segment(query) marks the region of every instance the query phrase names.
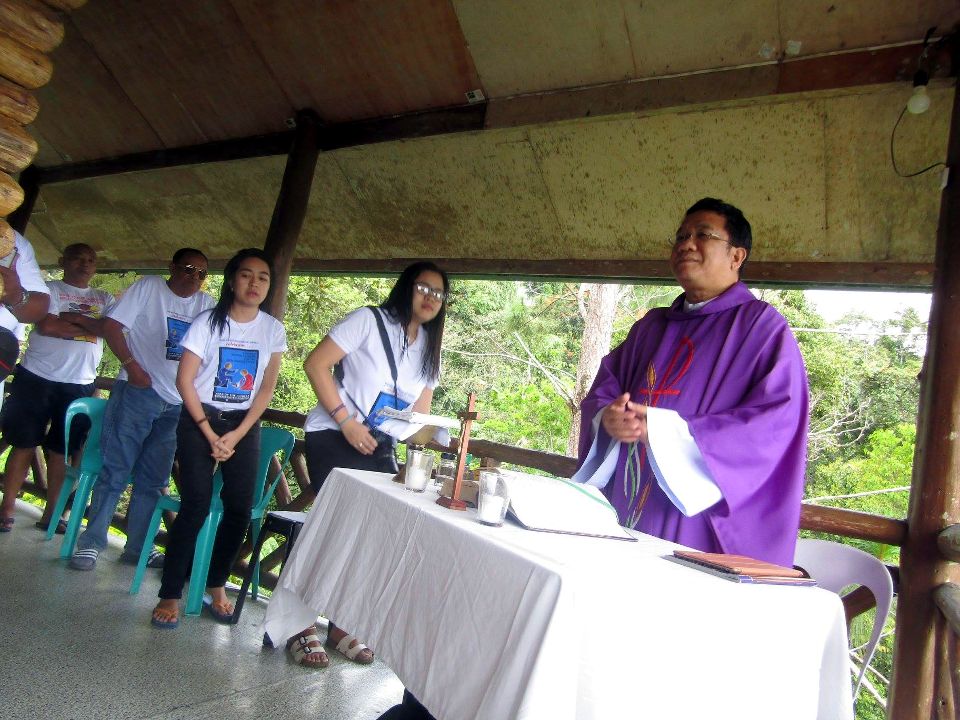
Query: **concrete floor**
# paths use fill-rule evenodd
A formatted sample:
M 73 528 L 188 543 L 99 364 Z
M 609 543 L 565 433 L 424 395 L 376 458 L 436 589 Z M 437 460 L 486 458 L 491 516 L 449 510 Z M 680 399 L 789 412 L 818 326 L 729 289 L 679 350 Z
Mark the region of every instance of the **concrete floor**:
M 102 553 L 95 572 L 73 572 L 59 559 L 60 535 L 49 543 L 34 525 L 40 511 L 19 501 L 15 529 L 0 536 L 0 718 L 39 718 L 76 720 L 140 718 L 190 720 L 202 718 L 308 718 L 354 720 L 375 718 L 401 698 L 403 685 L 379 659 L 365 668 L 332 653 L 328 669 L 316 671 L 294 665 L 282 649 L 263 648 L 260 628 L 266 604 L 247 601 L 238 626 L 219 625 L 207 616 L 182 617 L 179 628 L 171 631 L 156 630 L 148 623 L 159 585 L 158 571 L 150 571 L 138 597 L 128 594 L 134 568 L 117 562 L 121 549 L 118 543 Z

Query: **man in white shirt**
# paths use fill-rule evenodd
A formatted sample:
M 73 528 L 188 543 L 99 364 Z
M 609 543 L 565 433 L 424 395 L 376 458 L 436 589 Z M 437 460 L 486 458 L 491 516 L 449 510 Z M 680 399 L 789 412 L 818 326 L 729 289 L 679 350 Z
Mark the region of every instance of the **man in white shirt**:
M 0 221 L 0 235 L 12 234 L 14 238 L 14 249 L 0 260 L 0 279 L 3 283 L 0 298 L 0 328 L 14 333 L 19 340 L 23 339 L 24 329 L 22 324 L 38 322 L 46 316 L 49 305 L 49 291 L 38 265 L 33 248 L 29 241 L 19 233 L 15 231 L 4 221 Z M 0 380 L 0 407 L 3 403 L 3 392 L 5 376 L 13 370 L 5 367 L 3 376 Z
M 49 454 L 47 465 L 48 495 L 45 511 L 37 526 L 46 531 L 64 479 L 66 447 L 64 435 L 64 420 L 67 408 L 75 399 L 92 396 L 95 390 L 94 382 L 103 351 L 101 317 L 114 299 L 108 292 L 91 288 L 89 283 L 96 270 L 96 252 L 87 244 L 74 244 L 65 248 L 58 262 L 64 271 L 63 280 L 49 282 L 50 302 L 49 313 L 34 326 L 27 349 L 17 370 L 5 414 L 12 420 L 4 426 L 3 438 L 11 447 L 4 473 L 4 498 L 0 513 L 0 529 L 13 514 L 15 499 L 24 481 L 36 448 L 42 444 Z M 80 448 L 87 428 L 79 428 L 79 418 L 68 450 L 71 455 Z M 66 526 L 57 518 L 59 533 Z
M 4 284 L 0 301 L 0 332 L 6 333 L 12 345 L 11 333 L 21 340 L 23 336 L 23 323 L 38 322 L 46 316 L 50 299 L 49 292 L 38 265 L 32 245 L 19 233 L 15 231 L 4 221 L 0 226 L 0 233 L 7 235 L 12 233 L 14 237 L 14 246 L 12 251 L 0 259 L 0 279 Z M 0 509 L 0 532 L 8 532 L 12 529 L 14 521 L 13 513 L 16 495 L 5 491 L 2 509 Z M 5 380 L 12 368 L 4 367 L 0 380 L 0 408 L 3 403 Z
M 170 278 L 165 281 L 157 276 L 144 277 L 132 285 L 111 309 L 104 323 L 104 338 L 121 363 L 121 369 L 104 413 L 101 437 L 103 467 L 93 490 L 86 531 L 78 538 L 77 548 L 69 567 L 80 570 L 92 570 L 107 542 L 107 532 L 121 494 L 132 476 L 133 488 L 127 516 L 127 542 L 121 560 L 135 565 L 145 542 L 154 542 L 144 536 L 157 501 L 168 482 L 176 448 L 176 428 L 183 403 L 174 383 L 182 350 L 180 343 L 194 318 L 201 312 L 213 306 L 214 300 L 200 289 L 207 274 L 207 259 L 198 249 L 182 248 L 175 253 L 170 264 Z M 148 563 L 149 567 L 162 567 L 164 555 L 153 549 Z

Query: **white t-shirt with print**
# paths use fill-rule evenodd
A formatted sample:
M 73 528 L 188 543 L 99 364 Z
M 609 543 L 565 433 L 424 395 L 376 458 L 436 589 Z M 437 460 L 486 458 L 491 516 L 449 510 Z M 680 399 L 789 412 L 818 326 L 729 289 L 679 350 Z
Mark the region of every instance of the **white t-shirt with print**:
M 140 279 L 131 286 L 108 312 L 107 316 L 122 324 L 125 328 L 128 347 L 138 363 L 151 377 L 153 389 L 168 403 L 178 404 L 182 402 L 175 383 L 179 360 L 182 354 L 181 342 L 195 316 L 214 305 L 213 299 L 201 290 L 187 298 L 182 298 L 171 291 L 162 277 L 149 276 Z M 122 367 L 117 379 L 127 380 L 129 374 Z
M 198 356 L 202 360 L 194 383 L 202 403 L 216 407 L 221 410 L 247 410 L 262 383 L 264 373 L 273 353 L 286 351 L 287 345 L 285 329 L 281 322 L 261 310 L 253 321 L 239 323 L 227 317 L 227 326 L 222 334 L 212 330 L 209 322 L 210 310 L 197 316 L 182 342 L 182 347 Z
M 103 341 L 101 337 L 93 335 L 78 336 L 71 339 L 58 338 L 42 335 L 35 326 L 29 337 L 29 344 L 21 361 L 22 365 L 32 373 L 50 381 L 79 384 L 93 384 L 103 353 Z M 58 316 L 64 312 L 72 312 L 96 319 L 103 317 L 115 300 L 109 292 L 92 288 L 79 288 L 59 280 L 46 283 L 50 293 L 49 314 Z
M 37 262 L 34 250 L 30 242 L 19 233 L 15 231 L 15 252 L 1 259 L 0 262 L 9 268 L 15 258 L 15 267 L 22 287 L 32 293 L 49 294 L 49 290 Z M 22 342 L 24 338 L 24 327 L 10 311 L 4 306 L 0 304 L 0 326 L 13 331 Z
M 349 411 L 357 413 L 357 420 L 362 422 L 380 398 L 380 403 L 394 394 L 392 375 L 376 320 L 370 308 L 364 307 L 353 311 L 330 330 L 329 336 L 346 354 L 341 362 L 344 373 L 343 387 L 338 387 L 339 395 Z M 417 400 L 425 387 L 434 388 L 437 384 L 437 378 L 424 379 L 421 374 L 423 358 L 426 352 L 428 331 L 421 326 L 414 343 L 403 349 L 404 331 L 399 322 L 391 320 L 385 312 L 377 308 L 383 320 L 398 370 L 397 391 L 400 409 L 408 407 Z M 305 431 L 313 431 L 339 428 L 335 422 L 319 402 L 306 417 Z

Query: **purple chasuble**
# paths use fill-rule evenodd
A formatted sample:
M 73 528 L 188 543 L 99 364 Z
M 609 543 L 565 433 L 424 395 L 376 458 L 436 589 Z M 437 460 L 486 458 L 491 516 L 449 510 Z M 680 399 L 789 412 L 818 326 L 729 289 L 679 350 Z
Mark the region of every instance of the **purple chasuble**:
M 770 305 L 756 299 L 744 284 L 738 283 L 697 311 L 683 312 L 683 294 L 670 307 L 650 310 L 631 330 L 625 341 L 602 360 L 597 377 L 581 407 L 580 461 L 582 465 L 594 440 L 592 425 L 595 415 L 625 391 L 633 402 L 675 411 L 685 420 L 712 477 L 722 492 L 723 500 L 693 517 L 685 517 L 659 487 L 643 445 L 620 444 L 616 472 L 603 489 L 625 526 L 704 551 L 741 554 L 788 566 L 793 564 L 805 474 L 808 410 L 807 378 L 800 351 L 785 319 Z M 610 439 L 601 424 L 597 441 L 600 454 L 609 446 Z M 662 467 L 671 459 L 657 457 Z

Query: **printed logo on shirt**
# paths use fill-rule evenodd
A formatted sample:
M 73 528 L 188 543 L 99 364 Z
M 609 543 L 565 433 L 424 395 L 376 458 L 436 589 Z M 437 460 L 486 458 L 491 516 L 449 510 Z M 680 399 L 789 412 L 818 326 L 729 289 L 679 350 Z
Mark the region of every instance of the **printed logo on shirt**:
M 92 303 L 86 302 L 83 298 L 79 299 L 67 297 L 61 295 L 60 301 L 62 305 L 67 306 L 65 312 L 69 312 L 84 315 L 93 319 L 98 319 L 102 317 L 102 306 L 98 303 Z M 98 341 L 99 337 L 92 335 L 82 335 L 71 338 L 75 341 L 94 343 Z
M 168 316 L 166 319 L 167 323 L 167 335 L 165 343 L 166 355 L 167 360 L 179 361 L 182 357 L 183 351 L 181 343 L 186 333 L 190 326 L 190 322 L 182 319 Z
M 217 372 L 214 382 L 212 397 L 213 401 L 229 403 L 243 403 L 251 399 L 258 370 L 259 351 L 255 349 L 243 349 L 228 347 L 220 347 Z

